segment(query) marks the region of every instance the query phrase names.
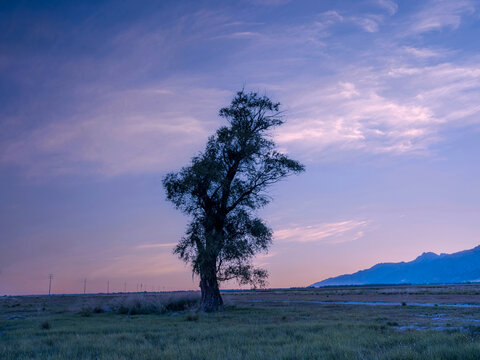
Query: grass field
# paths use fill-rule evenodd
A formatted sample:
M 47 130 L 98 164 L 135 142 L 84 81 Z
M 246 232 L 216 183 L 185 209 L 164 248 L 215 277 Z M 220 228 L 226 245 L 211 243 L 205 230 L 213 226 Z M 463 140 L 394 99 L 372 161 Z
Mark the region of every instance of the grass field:
M 416 359 L 480 359 L 480 308 L 458 308 L 441 306 L 447 303 L 455 303 L 470 297 L 469 303 L 476 303 L 478 286 L 442 286 L 436 287 L 392 287 L 344 288 L 231 292 L 223 293 L 228 306 L 225 311 L 213 314 L 198 313 L 193 310 L 177 310 L 192 305 L 190 300 L 199 294 L 96 295 L 37 297 L 0 297 L 0 359 Z M 378 301 L 398 300 L 398 305 L 376 306 L 309 303 L 309 299 L 314 301 L 326 299 L 358 301 L 359 296 L 366 301 Z M 436 303 L 438 306 L 411 306 L 408 301 Z M 289 303 L 284 300 L 302 300 L 304 303 Z M 168 310 L 166 305 L 174 303 Z

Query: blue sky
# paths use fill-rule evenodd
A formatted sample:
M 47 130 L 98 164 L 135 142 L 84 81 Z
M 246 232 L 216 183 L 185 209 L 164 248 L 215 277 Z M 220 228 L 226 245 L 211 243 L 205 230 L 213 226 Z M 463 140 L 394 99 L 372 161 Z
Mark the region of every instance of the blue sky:
M 11 1 L 0 6 L 0 294 L 44 293 L 48 287 L 48 273 L 55 273 L 54 290 L 62 293 L 83 291 L 83 279 L 87 277 L 90 291 L 104 291 L 108 280 L 112 289 L 122 290 L 125 282 L 131 291 L 140 283 L 159 289 L 197 289 L 197 280 L 171 252 L 174 243 L 182 236 L 187 220 L 165 201 L 161 181 L 164 174 L 187 164 L 191 156 L 202 149 L 207 139 L 223 121 L 216 115 L 241 87 L 263 93 L 281 102 L 288 122 L 274 134 L 280 149 L 307 165 L 307 173 L 291 178 L 271 189 L 274 202 L 260 212 L 276 233 L 271 253 L 256 260 L 270 271 L 270 287 L 304 286 L 331 276 L 355 271 L 382 261 L 410 260 L 424 251 L 453 252 L 479 245 L 480 192 L 478 188 L 480 144 L 480 1 L 327 1 L 248 0 L 242 1 L 61 2 Z

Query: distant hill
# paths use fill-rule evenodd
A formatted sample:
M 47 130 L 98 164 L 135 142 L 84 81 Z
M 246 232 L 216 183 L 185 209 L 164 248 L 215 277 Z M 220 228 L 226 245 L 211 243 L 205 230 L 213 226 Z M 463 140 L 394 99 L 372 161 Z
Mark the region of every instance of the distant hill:
M 368 269 L 359 271 L 355 273 L 331 278 L 313 284 L 309 287 L 352 285 L 389 284 L 426 284 L 480 282 L 480 245 L 470 250 L 467 250 L 451 254 L 442 254 L 438 255 L 432 252 L 424 253 L 411 262 L 389 263 L 380 263 Z

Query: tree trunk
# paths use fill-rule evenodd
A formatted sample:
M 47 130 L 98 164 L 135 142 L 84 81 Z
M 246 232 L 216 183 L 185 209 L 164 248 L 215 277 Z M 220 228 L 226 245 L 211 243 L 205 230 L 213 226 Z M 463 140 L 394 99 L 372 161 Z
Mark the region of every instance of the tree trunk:
M 208 274 L 202 274 L 200 283 L 201 293 L 201 310 L 205 312 L 214 312 L 223 309 L 223 300 L 220 294 L 218 283 L 215 272 L 214 272 L 212 277 L 211 271 L 209 277 Z

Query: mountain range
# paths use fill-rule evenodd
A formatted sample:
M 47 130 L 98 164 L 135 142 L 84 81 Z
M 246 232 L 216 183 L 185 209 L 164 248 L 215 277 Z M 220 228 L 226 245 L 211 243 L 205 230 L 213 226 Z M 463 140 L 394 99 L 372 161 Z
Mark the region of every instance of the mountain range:
M 368 269 L 362 270 L 352 274 L 348 274 L 330 278 L 324 280 L 310 285 L 310 287 L 336 286 L 349 285 L 396 284 L 446 284 L 476 282 L 480 282 L 480 245 L 472 249 L 450 254 L 436 254 L 432 252 L 425 252 L 414 260 L 409 262 L 389 263 L 379 263 Z

